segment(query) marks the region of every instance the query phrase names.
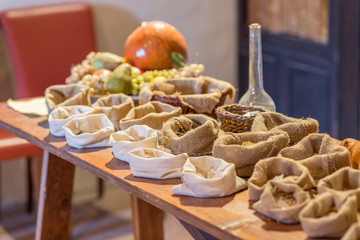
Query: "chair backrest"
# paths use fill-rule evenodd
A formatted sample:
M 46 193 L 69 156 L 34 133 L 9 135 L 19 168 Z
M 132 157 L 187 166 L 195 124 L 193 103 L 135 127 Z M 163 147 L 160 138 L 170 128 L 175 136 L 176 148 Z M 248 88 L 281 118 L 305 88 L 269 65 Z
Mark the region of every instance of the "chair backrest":
M 90 51 L 96 51 L 96 45 L 91 8 L 90 4 L 82 3 L 74 3 L 70 4 L 53 5 L 11 10 L 0 13 L 0 19 L 3 29 L 5 38 L 7 43 L 14 72 L 18 98 L 32 97 L 37 96 L 43 96 L 46 87 L 56 84 L 65 84 L 65 79 L 70 73 L 71 66 L 81 62 Z

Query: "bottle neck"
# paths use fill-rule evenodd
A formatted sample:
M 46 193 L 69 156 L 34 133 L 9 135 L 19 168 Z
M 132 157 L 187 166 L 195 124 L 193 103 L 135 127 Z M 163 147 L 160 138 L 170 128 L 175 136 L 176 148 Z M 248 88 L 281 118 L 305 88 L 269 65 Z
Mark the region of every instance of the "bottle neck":
M 254 90 L 261 89 L 259 90 L 263 89 L 263 81 L 262 58 L 261 35 L 261 27 L 260 25 L 255 23 L 256 24 L 251 24 L 249 27 L 249 89 Z

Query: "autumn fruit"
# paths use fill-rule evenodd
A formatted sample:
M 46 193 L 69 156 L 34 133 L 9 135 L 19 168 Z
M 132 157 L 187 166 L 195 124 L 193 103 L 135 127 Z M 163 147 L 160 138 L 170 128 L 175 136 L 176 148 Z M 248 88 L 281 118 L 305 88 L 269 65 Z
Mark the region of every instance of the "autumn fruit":
M 114 69 L 113 73 L 110 76 L 107 81 L 107 90 L 111 93 L 118 93 L 131 94 L 132 92 L 132 85 L 131 81 L 132 77 L 131 70 L 131 65 L 127 63 L 123 63 Z
M 139 27 L 134 30 L 127 38 L 124 49 L 124 54 L 126 61 L 130 63 L 130 64 L 139 68 L 143 71 L 154 70 L 169 69 L 173 67 L 173 62 L 171 54 L 174 52 L 181 54 L 187 60 L 187 44 L 185 39 L 181 33 L 176 28 L 169 24 L 161 21 L 152 21 L 150 22 L 145 22 Z

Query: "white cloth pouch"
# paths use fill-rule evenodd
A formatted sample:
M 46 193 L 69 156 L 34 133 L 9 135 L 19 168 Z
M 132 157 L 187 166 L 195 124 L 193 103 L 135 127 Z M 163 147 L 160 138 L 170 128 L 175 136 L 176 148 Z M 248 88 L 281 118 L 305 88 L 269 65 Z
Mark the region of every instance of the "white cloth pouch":
M 182 184 L 174 186 L 172 190 L 174 194 L 205 198 L 208 197 L 221 197 L 230 195 L 247 187 L 246 181 L 236 176 L 235 165 L 227 162 L 221 159 L 210 156 L 202 156 L 200 157 L 189 157 L 183 166 L 182 175 Z
M 65 133 L 63 127 L 65 125 L 71 120 L 74 118 L 84 116 L 90 114 L 94 112 L 94 110 L 92 107 L 80 105 L 77 105 L 73 106 L 61 106 L 54 109 L 49 115 L 48 119 L 50 131 L 51 134 L 58 137 L 64 137 Z
M 304 166 L 291 159 L 284 158 L 278 157 L 273 157 L 267 159 L 261 160 L 256 164 L 253 173 L 248 181 L 248 191 L 250 200 L 254 201 L 258 201 L 263 191 L 264 191 L 265 185 L 269 180 L 275 180 L 285 182 L 283 183 L 295 184 L 299 186 L 304 190 L 308 190 L 314 187 L 315 185 L 314 181 L 310 174 L 309 170 Z
M 67 84 L 69 85 L 63 84 L 65 85 L 53 85 L 49 87 L 45 90 L 45 96 L 46 102 L 49 112 L 53 109 L 58 106 L 84 105 L 89 106 L 91 102 L 90 99 L 89 87 L 84 85 L 72 84 Z
M 347 199 L 349 195 L 356 195 L 360 201 L 360 171 L 349 167 L 345 167 L 324 178 L 320 180 L 317 187 L 319 194 L 327 192 L 333 193 L 334 197 L 338 204 L 340 204 L 345 201 L 346 197 Z
M 120 130 L 119 122 L 121 119 L 125 117 L 128 113 L 134 106 L 134 102 L 131 97 L 121 93 L 118 94 L 110 94 L 110 95 L 99 98 L 96 102 L 91 105 L 94 109 L 96 114 L 97 113 L 102 113 L 106 114 L 109 119 L 110 119 L 114 126 L 116 131 Z
M 279 152 L 279 156 L 290 158 L 297 161 L 301 164 L 308 168 L 312 176 L 316 181 L 331 174 L 339 169 L 350 165 L 350 161 L 349 152 L 345 147 L 341 146 L 333 141 L 333 140 L 329 135 L 325 134 L 314 133 L 309 135 L 304 138 L 297 144 L 283 149 Z
M 138 106 L 131 109 L 128 114 L 124 118 L 120 120 L 120 127 L 122 131 L 134 125 L 141 125 L 145 124 L 152 128 L 156 129 L 160 129 L 167 120 L 173 117 L 181 115 L 181 108 L 172 106 L 168 104 L 163 103 L 156 101 L 152 101 L 142 105 Z
M 129 162 L 128 157 L 128 153 L 136 148 L 140 147 L 149 148 L 153 148 L 158 149 L 158 138 L 157 131 L 145 125 L 134 125 L 125 130 L 121 131 L 118 131 L 110 135 L 110 142 L 112 146 L 112 150 L 115 157 L 120 160 L 127 162 Z
M 183 165 L 188 157 L 189 156 L 185 153 L 177 155 L 171 154 L 157 149 L 151 148 L 146 148 L 140 147 L 131 151 L 127 154 L 131 170 L 134 176 L 139 177 L 151 178 L 155 179 L 159 179 L 180 178 Z
M 77 148 L 105 147 L 110 147 L 109 136 L 115 131 L 113 126 L 111 122 L 105 114 L 94 114 L 72 119 L 71 121 L 64 126 L 65 136 L 67 143 L 71 146 Z
M 318 196 L 312 200 L 304 207 L 299 216 L 302 228 L 307 235 L 312 238 L 319 237 L 340 237 L 348 230 L 353 223 L 357 222 L 357 199 L 355 195 L 352 195 L 347 198 L 346 201 L 341 204 L 336 204 L 334 197 L 331 193 L 325 193 Z
M 288 224 L 292 224 L 299 223 L 299 213 L 306 205 L 310 200 L 310 194 L 301 189 L 298 185 L 284 183 L 280 181 L 269 181 L 265 186 L 264 190 L 260 197 L 259 201 L 253 204 L 253 208 L 258 212 L 278 222 Z

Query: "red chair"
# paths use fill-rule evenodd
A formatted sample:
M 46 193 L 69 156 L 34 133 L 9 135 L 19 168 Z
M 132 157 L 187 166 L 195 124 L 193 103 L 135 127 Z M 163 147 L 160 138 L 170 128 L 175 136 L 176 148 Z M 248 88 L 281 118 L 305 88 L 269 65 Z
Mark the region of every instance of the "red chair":
M 18 99 L 45 95 L 44 91 L 48 86 L 56 84 L 64 84 L 66 78 L 70 73 L 71 66 L 82 61 L 89 52 L 96 51 L 96 47 L 92 16 L 91 5 L 84 3 L 74 3 L 70 4 L 52 5 L 11 10 L 0 13 L 0 20 L 8 47 L 14 73 Z M 25 156 L 30 157 L 41 153 L 41 150 L 35 146 L 1 130 L 0 135 L 0 139 L 14 144 L 6 145 L 2 146 L 0 141 L 0 161 L 10 158 Z M 103 192 L 103 183 L 100 181 L 99 197 Z M 28 199 L 28 209 L 31 210 L 32 200 Z M 17 142 L 21 142 L 21 144 L 15 144 L 15 138 Z

